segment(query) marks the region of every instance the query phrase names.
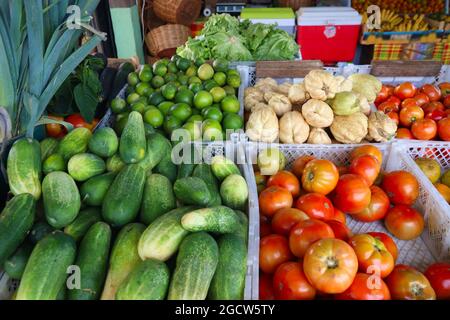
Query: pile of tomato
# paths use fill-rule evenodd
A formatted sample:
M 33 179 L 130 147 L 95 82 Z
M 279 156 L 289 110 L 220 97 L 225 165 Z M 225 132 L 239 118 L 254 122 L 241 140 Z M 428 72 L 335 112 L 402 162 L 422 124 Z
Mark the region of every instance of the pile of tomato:
M 395 87 L 390 85 L 384 85 L 375 102 L 378 110 L 385 113 L 399 125 L 396 138 L 403 139 L 432 140 L 439 140 L 450 141 L 450 83 L 446 82 L 437 86 L 430 84 L 426 84 L 417 89 L 411 82 L 405 82 Z
M 91 123 L 86 122 L 79 112 L 68 116 L 64 118 L 64 117 L 53 115 L 49 115 L 48 118 L 58 121 L 63 121 L 71 124 L 75 128 L 84 127 L 93 132 L 99 121 L 96 117 Z M 60 138 L 66 135 L 67 131 L 65 127 L 58 123 L 50 123 L 46 125 L 46 133 L 48 137 Z
M 374 145 L 363 145 L 353 150 L 349 166 L 336 166 L 333 162 L 308 156 L 299 157 L 293 164 L 290 171 L 282 170 L 267 178 L 256 172 L 259 194 L 260 224 L 260 280 L 259 299 L 302 300 L 320 298 L 363 300 L 413 299 L 450 299 L 450 264 L 434 264 L 424 274 L 410 266 L 396 264 L 398 249 L 393 239 L 412 240 L 422 235 L 424 224 L 422 214 L 412 207 L 419 194 L 419 183 L 413 175 L 405 171 L 382 172 L 382 153 Z M 389 233 L 373 232 L 354 235 L 346 224 L 347 214 L 354 219 L 364 222 L 383 220 Z

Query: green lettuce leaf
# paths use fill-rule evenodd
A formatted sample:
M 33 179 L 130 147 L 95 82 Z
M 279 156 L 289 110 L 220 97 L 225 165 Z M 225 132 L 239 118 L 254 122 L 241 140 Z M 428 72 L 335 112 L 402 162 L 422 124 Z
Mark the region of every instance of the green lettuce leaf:
M 286 32 L 282 30 L 278 29 L 273 29 L 257 49 L 253 52 L 253 56 L 255 60 L 290 60 L 294 59 L 299 50 L 298 46 L 292 37 Z
M 228 33 L 232 35 L 239 35 L 240 24 L 238 19 L 228 14 L 214 14 L 209 17 L 202 30 L 200 35 L 211 35 L 220 32 L 224 32 Z
M 220 32 L 207 37 L 208 45 L 211 49 L 211 53 L 212 57 L 217 58 L 221 58 L 225 59 L 229 61 L 247 61 L 252 60 L 252 55 L 245 45 L 245 38 L 238 35 L 231 35 L 224 32 Z
M 191 60 L 195 60 L 198 58 L 202 58 L 206 60 L 211 59 L 211 54 L 206 42 L 205 37 L 200 36 L 195 38 L 189 38 L 185 45 L 177 48 L 177 54 L 182 57 Z

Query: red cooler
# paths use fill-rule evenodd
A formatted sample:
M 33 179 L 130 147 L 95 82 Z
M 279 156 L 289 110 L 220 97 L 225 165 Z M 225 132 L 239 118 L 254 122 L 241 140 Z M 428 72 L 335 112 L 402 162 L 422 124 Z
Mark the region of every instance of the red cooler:
M 300 8 L 297 12 L 297 43 L 299 44 L 302 59 L 307 60 L 321 60 L 325 63 L 348 62 L 352 61 L 355 55 L 362 19 L 358 12 L 352 8 L 348 7 L 306 7 Z

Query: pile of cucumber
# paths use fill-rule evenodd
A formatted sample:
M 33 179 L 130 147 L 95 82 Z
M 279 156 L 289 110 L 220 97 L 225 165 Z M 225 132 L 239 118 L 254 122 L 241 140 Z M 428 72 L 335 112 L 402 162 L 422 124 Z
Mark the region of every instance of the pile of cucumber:
M 97 300 L 226 299 L 243 299 L 247 261 L 248 219 L 244 211 L 248 196 L 247 184 L 234 162 L 222 156 L 215 156 L 210 163 L 175 165 L 172 160 L 172 143 L 160 133 L 146 133 L 140 112 L 132 111 L 120 138 L 112 128 L 100 128 L 93 134 L 86 128 L 76 128 L 60 140 L 47 138 L 40 142 L 26 138 L 18 140 L 11 148 L 7 162 L 7 171 L 10 189 L 13 196 L 0 215 L 0 267 L 12 278 L 21 281 L 13 298 L 19 300 Z

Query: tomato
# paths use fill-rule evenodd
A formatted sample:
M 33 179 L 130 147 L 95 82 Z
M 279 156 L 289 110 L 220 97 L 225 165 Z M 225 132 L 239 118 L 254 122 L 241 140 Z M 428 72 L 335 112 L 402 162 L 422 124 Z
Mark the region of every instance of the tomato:
M 309 216 L 305 213 L 297 209 L 293 208 L 285 208 L 277 211 L 273 217 L 271 225 L 274 232 L 278 234 L 288 236 L 292 227 L 297 223 L 301 221 L 309 219 Z
M 418 106 L 417 100 L 413 98 L 409 98 L 407 99 L 403 101 L 402 101 L 400 109 L 407 108 L 405 107 L 412 106 Z
M 349 214 L 354 214 L 360 212 L 369 206 L 371 197 L 371 193 L 370 189 L 365 180 L 361 176 L 353 174 L 347 174 L 340 177 L 338 184 L 335 190 L 333 200 L 333 204 L 339 209 Z
M 414 239 L 418 237 L 422 234 L 424 227 L 424 220 L 421 214 L 411 207 L 406 205 L 397 205 L 389 210 L 385 218 L 385 225 L 388 231 L 393 234 L 397 238 L 403 240 L 410 240 Z
M 337 167 L 339 174 L 339 175 L 343 175 L 348 173 L 348 167 L 346 166 L 337 166 Z
M 418 106 L 407 106 L 400 111 L 399 116 L 399 120 L 401 125 L 405 127 L 410 127 L 415 121 L 420 120 L 424 118 L 424 112 L 422 108 Z
M 83 127 L 89 129 L 91 132 L 95 128 L 98 123 L 98 119 L 94 119 L 92 123 L 87 123 L 81 115 L 81 114 L 76 113 L 78 114 L 73 114 L 65 118 L 65 121 L 71 123 L 74 127 L 75 128 Z
M 422 273 L 411 267 L 403 265 L 397 265 L 391 273 L 385 280 L 391 294 L 392 299 L 399 300 L 435 300 L 436 296 L 435 292 L 427 278 Z
M 429 281 L 435 292 L 438 300 L 450 300 L 450 263 L 435 263 L 427 268 L 425 272 L 425 276 Z
M 377 97 L 374 103 L 377 105 L 387 100 L 391 94 L 391 89 L 387 86 L 386 85 L 382 85 L 381 91 L 379 92 Z
M 293 199 L 292 194 L 286 189 L 276 186 L 272 186 L 260 192 L 259 199 L 259 203 L 260 213 L 265 216 L 272 217 L 277 210 L 284 208 L 288 208 L 292 207 Z
M 383 243 L 388 251 L 390 252 L 394 259 L 394 263 L 397 259 L 398 255 L 398 250 L 397 246 L 391 237 L 385 233 L 379 232 L 369 232 L 368 234 L 377 239 L 383 242 Z
M 273 279 L 273 286 L 276 299 L 281 300 L 311 300 L 315 298 L 316 292 L 315 288 L 308 282 L 304 273 L 302 264 L 297 262 L 287 262 L 280 265 L 275 272 Z
M 414 139 L 414 138 L 411 132 L 408 128 L 399 128 L 397 131 L 396 138 L 399 139 Z
M 331 220 L 334 216 L 334 210 L 333 205 L 329 199 L 323 195 L 315 193 L 310 193 L 302 196 L 297 199 L 295 206 L 298 209 L 306 213 L 310 218 L 322 220 Z
M 388 197 L 386 193 L 379 187 L 374 185 L 370 187 L 371 193 L 371 200 L 369 206 L 362 211 L 352 216 L 355 220 L 366 222 L 371 222 L 383 219 L 387 213 L 390 207 L 390 202 Z
M 348 241 L 354 250 L 358 259 L 359 271 L 365 273 L 378 275 L 382 278 L 384 278 L 390 274 L 394 267 L 394 258 L 384 245 L 383 242 L 367 234 L 359 234 L 354 236 Z
M 416 104 L 421 107 L 426 104 L 430 102 L 430 100 L 428 96 L 426 94 L 422 93 L 418 93 L 414 98 L 412 98 L 416 100 Z
M 411 128 L 411 131 L 414 137 L 419 140 L 431 140 L 435 138 L 437 134 L 437 125 L 435 121 L 428 119 L 424 119 L 414 122 Z
M 412 98 L 414 97 L 416 93 L 416 89 L 414 85 L 410 82 L 405 82 L 395 87 L 394 91 L 394 95 L 400 99 L 400 100 L 404 100 L 408 98 Z
M 259 256 L 260 268 L 263 272 L 268 273 L 273 273 L 279 265 L 292 259 L 293 257 L 291 252 L 289 249 L 289 244 L 287 238 L 283 236 L 279 235 L 270 235 L 261 239 L 260 244 L 260 252 Z
M 447 113 L 445 111 L 435 110 L 431 112 L 426 114 L 425 117 L 425 119 L 430 119 L 436 122 L 438 122 L 443 119 L 447 117 Z M 439 133 L 439 125 L 438 127 L 438 135 Z
M 381 186 L 388 196 L 392 204 L 396 205 L 399 204 L 412 205 L 418 197 L 419 193 L 419 184 L 417 180 L 410 172 L 404 171 L 398 170 L 400 171 L 395 171 L 385 174 Z
M 391 112 L 398 112 L 399 110 L 399 106 L 394 102 L 388 100 L 378 105 L 377 110 L 378 108 L 378 110 L 387 114 Z
M 315 159 L 315 157 L 307 155 L 303 156 L 302 156 L 296 159 L 292 165 L 292 172 L 296 175 L 298 179 L 301 179 L 302 177 L 303 171 L 307 163 Z
M 399 110 L 401 104 L 401 100 L 395 96 L 392 96 L 385 101 L 390 102 L 391 102 L 395 104 L 398 111 L 398 108 Z
M 334 208 L 334 217 L 332 219 L 340 222 L 344 224 L 346 224 L 346 217 L 345 213 L 340 210 L 336 208 Z
M 261 238 L 271 234 L 273 233 L 272 227 L 268 217 L 264 216 L 260 216 L 260 236 Z
M 259 300 L 275 300 L 275 296 L 273 286 L 273 281 L 271 275 L 261 272 L 260 271 L 259 278 Z
M 371 155 L 375 157 L 379 162 L 381 165 L 383 158 L 383 156 L 381 151 L 376 146 L 372 145 L 363 145 L 354 149 L 350 154 L 350 161 L 352 161 L 356 158 L 363 155 Z
M 340 239 L 344 241 L 348 241 L 349 238 L 353 236 L 353 234 L 351 230 L 343 223 L 339 221 L 335 220 L 329 220 L 325 222 L 332 228 L 335 238 Z
M 320 239 L 327 238 L 334 238 L 333 229 L 329 225 L 322 221 L 315 219 L 307 219 L 299 222 L 293 226 L 290 232 L 289 239 L 289 247 L 292 253 L 297 257 L 302 258 L 309 246 L 315 242 Z
M 381 168 L 381 163 L 374 156 L 370 155 L 363 155 L 359 157 L 354 159 L 353 159 L 350 165 L 349 169 L 349 173 L 358 175 L 365 179 L 365 180 L 370 187 L 374 183 L 378 176 L 380 172 Z
M 387 113 L 387 116 L 395 122 L 397 126 L 398 126 L 400 122 L 399 117 L 399 113 L 395 111 L 392 111 Z
M 62 125 L 54 123 L 50 123 L 45 125 L 46 131 L 47 136 L 57 138 L 61 137 L 65 134 L 66 130 Z M 47 117 L 53 120 L 62 121 L 64 121 L 64 118 L 62 117 L 49 115 Z
M 444 111 L 445 109 L 444 105 L 440 102 L 431 102 L 422 106 L 423 109 L 425 114 L 430 113 L 433 111 L 439 110 L 440 111 Z
M 331 161 L 327 160 L 313 160 L 308 162 L 303 172 L 302 179 L 302 186 L 305 191 L 314 193 L 318 193 L 326 195 L 332 191 L 336 187 L 339 177 L 339 173 L 337 168 Z
M 438 101 L 440 100 L 442 96 L 440 88 L 435 86 L 431 84 L 426 84 L 422 86 L 420 90 L 421 93 L 424 93 L 429 97 L 430 101 Z
M 335 294 L 342 293 L 350 287 L 356 275 L 358 268 L 358 262 L 356 254 L 349 244 L 339 239 L 321 239 L 310 246 L 307 251 L 304 257 L 303 263 L 305 275 L 309 281 L 316 289 L 329 294 Z
M 445 141 L 450 141 L 450 117 L 446 117 L 438 122 L 438 134 L 441 139 Z
M 450 95 L 448 95 L 444 98 L 443 103 L 443 104 L 447 109 L 450 108 Z
M 347 290 L 342 293 L 335 296 L 335 299 L 340 300 L 390 300 L 390 293 L 388 288 L 386 284 L 379 276 L 362 273 L 357 273 L 353 282 L 351 286 Z
M 270 177 L 267 182 L 267 187 L 273 186 L 277 186 L 283 188 L 287 190 L 291 193 L 294 198 L 298 196 L 300 192 L 300 185 L 299 181 L 296 176 L 292 173 L 288 171 L 283 170 L 278 172 Z
M 450 95 L 450 84 L 449 82 L 445 82 L 440 84 L 439 83 L 439 87 L 441 91 L 442 95 L 442 96 L 446 97 L 446 96 Z

